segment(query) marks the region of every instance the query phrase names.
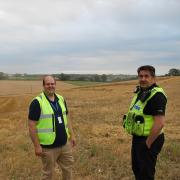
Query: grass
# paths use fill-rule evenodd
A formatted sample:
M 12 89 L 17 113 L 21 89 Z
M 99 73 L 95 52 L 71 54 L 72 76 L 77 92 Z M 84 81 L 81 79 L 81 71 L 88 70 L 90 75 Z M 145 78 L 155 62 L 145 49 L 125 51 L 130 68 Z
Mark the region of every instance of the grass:
M 85 86 L 94 85 L 101 84 L 104 82 L 99 82 L 85 81 L 64 81 L 67 83 L 78 86 Z

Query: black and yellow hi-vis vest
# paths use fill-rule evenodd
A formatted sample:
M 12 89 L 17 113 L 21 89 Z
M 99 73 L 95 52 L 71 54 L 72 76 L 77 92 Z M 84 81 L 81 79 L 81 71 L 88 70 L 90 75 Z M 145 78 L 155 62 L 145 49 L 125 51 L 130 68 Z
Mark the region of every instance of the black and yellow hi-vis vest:
M 164 94 L 166 97 L 166 95 L 162 88 L 158 87 L 154 87 L 150 92 L 150 94 L 145 101 L 138 100 L 136 103 L 136 101 L 138 94 L 137 92 L 132 101 L 130 105 L 128 113 L 124 115 L 123 122 L 123 126 L 129 134 L 140 136 L 147 136 L 149 135 L 153 125 L 154 121 L 153 116 L 151 115 L 145 115 L 143 112 L 145 107 L 147 103 L 156 93 L 160 92 Z M 160 132 L 163 132 L 163 128 L 162 131 Z

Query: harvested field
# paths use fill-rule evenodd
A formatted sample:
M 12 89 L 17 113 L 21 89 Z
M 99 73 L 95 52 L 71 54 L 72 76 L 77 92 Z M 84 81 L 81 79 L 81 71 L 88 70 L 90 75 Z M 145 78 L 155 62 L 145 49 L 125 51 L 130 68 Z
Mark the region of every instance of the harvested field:
M 74 167 L 74 180 L 133 180 L 133 175 L 131 170 L 130 151 L 131 137 L 125 133 L 121 125 L 123 115 L 127 110 L 137 81 L 128 81 L 128 82 L 105 84 L 93 86 L 80 87 L 67 84 L 63 82 L 57 82 L 57 93 L 62 94 L 65 98 L 67 102 L 69 110 L 69 118 L 72 121 L 77 141 L 77 145 L 74 151 L 75 162 Z M 42 82 L 38 81 L 0 81 L 1 85 L 0 94 L 0 124 L 1 128 L 0 133 L 0 179 L 5 180 L 35 180 L 40 178 L 41 161 L 34 154 L 33 146 L 28 134 L 27 120 L 28 108 L 32 98 L 40 93 L 42 86 Z M 170 78 L 162 78 L 158 79 L 158 84 L 162 86 L 168 95 L 168 104 L 167 108 L 165 129 L 166 139 L 165 144 L 157 162 L 157 167 L 156 180 L 176 180 L 180 179 L 180 132 L 180 98 L 179 94 L 180 84 L 180 77 L 172 77 Z M 59 173 L 57 170 L 55 176 L 57 180 Z

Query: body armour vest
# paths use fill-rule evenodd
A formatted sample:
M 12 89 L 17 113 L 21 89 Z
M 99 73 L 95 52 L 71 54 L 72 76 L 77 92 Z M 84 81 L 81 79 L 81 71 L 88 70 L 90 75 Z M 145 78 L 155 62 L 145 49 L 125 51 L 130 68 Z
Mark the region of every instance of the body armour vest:
M 165 93 L 162 88 L 158 87 L 154 87 L 154 88 L 150 90 L 150 93 L 148 97 L 143 101 L 139 99 L 136 103 L 136 101 L 138 94 L 137 92 L 133 99 L 129 108 L 128 114 L 124 115 L 123 122 L 123 126 L 129 134 L 140 136 L 147 136 L 149 135 L 153 125 L 154 121 L 153 116 L 151 115 L 145 115 L 143 112 L 146 105 L 149 100 L 158 92 L 163 93 L 166 97 Z M 163 128 L 162 131 L 160 132 L 163 132 Z
M 41 111 L 40 117 L 36 126 L 37 130 L 38 137 L 41 145 L 52 145 L 56 137 L 55 118 L 54 112 L 49 102 L 43 92 L 40 95 L 35 98 L 36 99 L 37 99 L 40 105 Z M 64 124 L 68 139 L 70 137 L 68 127 L 68 122 L 66 112 L 66 108 L 64 102 L 64 98 L 61 96 L 57 94 L 56 95 L 58 98 L 58 102 L 62 110 L 62 116 L 64 120 Z

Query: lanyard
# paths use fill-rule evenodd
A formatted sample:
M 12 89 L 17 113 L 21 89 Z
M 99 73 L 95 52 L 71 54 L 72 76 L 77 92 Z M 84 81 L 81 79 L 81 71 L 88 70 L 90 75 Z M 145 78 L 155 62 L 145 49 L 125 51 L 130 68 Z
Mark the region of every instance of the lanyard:
M 50 105 L 51 103 L 51 106 L 55 112 L 56 113 L 58 113 L 59 107 L 57 102 L 56 100 L 55 106 L 51 101 Z

